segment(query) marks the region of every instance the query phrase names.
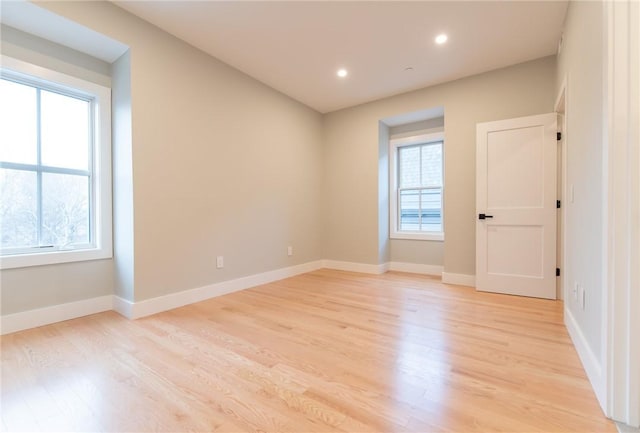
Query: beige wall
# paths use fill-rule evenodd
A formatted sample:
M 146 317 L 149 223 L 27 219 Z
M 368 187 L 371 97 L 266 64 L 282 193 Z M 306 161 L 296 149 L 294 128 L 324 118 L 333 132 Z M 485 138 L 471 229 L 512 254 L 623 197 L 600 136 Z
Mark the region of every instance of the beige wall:
M 55 265 L 2 270 L 0 274 L 0 313 L 4 315 L 22 311 L 113 294 L 113 260 L 98 260 L 97 261 L 70 263 Z M 87 80 L 101 85 L 110 86 L 111 82 L 108 64 L 92 57 L 3 25 L 0 31 L 2 47 L 2 54 Z
M 440 241 L 397 239 L 389 239 L 389 261 L 396 262 L 442 266 L 443 262 L 444 248 L 444 243 Z M 389 127 L 389 132 L 390 138 L 400 138 L 427 132 L 444 132 L 444 117 L 437 117 L 431 119 Z M 389 180 L 385 179 L 388 186 Z M 387 149 L 390 147 L 387 141 Z
M 323 190 L 325 207 L 324 257 L 330 259 L 374 264 L 379 263 L 378 224 L 382 211 L 378 206 L 378 171 L 378 120 L 442 105 L 445 115 L 445 236 L 443 262 L 446 272 L 473 275 L 475 271 L 475 124 L 481 122 L 549 112 L 553 111 L 555 70 L 555 56 L 542 59 L 365 104 L 325 115 L 325 181 Z M 415 244 L 401 254 L 394 248 L 397 260 L 420 262 L 428 258 L 435 266 L 440 263 L 437 243 L 430 243 L 436 246 L 430 250 L 422 248 Z
M 113 203 L 114 293 L 118 296 L 131 302 L 135 297 L 134 273 L 135 274 L 133 219 L 134 215 L 132 141 L 131 98 L 131 57 L 128 50 L 112 64 L 112 155 Z
M 135 302 L 146 299 L 230 279 L 319 259 L 320 206 L 317 198 L 321 179 L 321 114 L 260 83 L 153 26 L 108 3 L 43 2 L 43 6 L 130 46 L 132 131 L 134 267 Z M 216 255 L 224 255 L 225 269 L 215 269 Z M 287 245 L 294 246 L 294 257 L 287 257 Z
M 40 308 L 113 294 L 113 271 L 112 260 L 96 260 L 84 262 L 70 263 L 1 270 L 1 314 L 5 315 Z
M 389 181 L 390 171 L 389 149 L 390 129 L 387 125 L 380 121 L 378 125 L 379 130 L 378 135 L 378 197 L 378 213 L 379 217 L 378 224 L 378 263 L 388 263 L 391 259 L 391 251 L 390 249 L 391 241 L 389 237 L 390 233 L 390 215 L 388 211 L 390 204 L 390 185 Z
M 605 63 L 603 47 L 603 5 L 599 2 L 570 2 L 564 32 L 563 47 L 558 57 L 558 68 L 556 82 L 558 91 L 565 77 L 567 82 L 566 99 L 567 129 L 565 134 L 567 147 L 566 164 L 567 188 L 574 187 L 574 202 L 566 198 L 564 210 L 566 215 L 565 273 L 569 292 L 577 282 L 585 289 L 585 310 L 581 308 L 570 292 L 566 299 L 566 306 L 571 312 L 595 356 L 599 359 L 602 355 L 601 340 L 603 321 L 601 307 L 604 300 L 603 269 L 604 260 L 603 241 L 603 159 L 604 103 L 603 94 L 604 86 L 603 70 Z
M 444 242 L 440 241 L 411 240 L 403 239 L 391 239 L 390 244 L 390 261 L 395 262 L 411 263 L 416 264 L 425 264 L 439 266 L 443 266 L 444 248 Z
M 59 265 L 3 272 L 2 314 L 113 293 L 137 301 L 323 258 L 373 264 L 393 261 L 443 265 L 448 273 L 474 274 L 474 199 L 475 123 L 551 111 L 554 95 L 555 58 L 551 57 L 370 103 L 323 116 L 107 2 L 42 2 L 43 7 L 128 45 L 131 49 L 112 66 L 114 92 L 114 207 L 116 260 Z M 388 130 L 379 120 L 432 107 L 445 107 L 446 242 L 388 242 L 388 163 L 384 160 Z M 33 296 L 25 288 L 50 288 L 45 296 Z M 215 256 L 225 256 L 225 269 L 215 269 Z M 294 246 L 294 257 L 286 257 L 287 245 Z M 94 73 L 105 74 L 96 66 L 83 65 Z
M 131 170 L 119 168 L 114 171 L 115 194 L 114 213 L 118 224 L 114 247 L 120 260 L 130 252 L 129 268 L 114 265 L 112 260 L 2 271 L 2 313 L 6 314 L 113 293 L 137 301 L 240 277 L 320 259 L 320 190 L 322 158 L 322 115 L 266 86 L 109 3 L 103 2 L 44 2 L 39 5 L 130 46 L 128 58 L 119 60 L 130 64 L 130 101 L 115 90 L 114 130 L 123 125 L 116 110 L 131 104 Z M 114 163 L 127 162 L 127 156 L 116 153 L 126 148 L 126 135 L 114 131 Z M 116 84 L 123 81 L 122 64 L 115 62 Z M 215 257 L 224 255 L 225 269 L 215 269 Z M 129 175 L 133 187 L 117 189 L 119 180 L 125 184 Z M 294 246 L 294 256 L 287 257 L 287 245 Z M 133 208 L 126 210 L 128 199 Z
M 108 87 L 111 87 L 110 70 L 110 65 L 106 62 L 69 48 L 33 35 L 26 33 L 0 23 L 0 35 L 2 43 L 1 50 L 2 54 L 27 62 L 38 65 Z

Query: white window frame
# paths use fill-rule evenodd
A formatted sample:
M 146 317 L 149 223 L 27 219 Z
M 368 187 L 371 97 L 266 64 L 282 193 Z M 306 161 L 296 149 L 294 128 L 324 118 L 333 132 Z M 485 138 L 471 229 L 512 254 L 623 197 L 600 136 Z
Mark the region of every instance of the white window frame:
M 17 249 L 9 250 L 0 255 L 0 269 L 8 269 L 53 264 L 112 258 L 112 193 L 111 170 L 111 89 L 88 81 L 3 55 L 1 59 L 0 77 L 21 80 L 35 84 L 44 88 L 56 89 L 89 98 L 92 102 L 93 128 L 93 145 L 91 150 L 93 169 L 90 206 L 91 228 L 91 244 L 71 249 L 59 247 L 47 248 L 46 251 L 26 252 Z
M 436 132 L 434 133 L 427 133 L 408 137 L 391 139 L 389 147 L 390 173 L 390 239 L 397 239 L 422 240 L 439 241 L 444 241 L 444 193 L 445 189 L 444 180 L 444 141 L 445 137 L 443 132 Z M 397 161 L 399 148 L 409 146 L 432 143 L 443 142 L 442 157 L 443 172 L 442 193 L 442 205 L 441 209 L 442 223 L 442 231 L 436 232 L 414 231 L 399 230 L 398 181 L 398 170 Z

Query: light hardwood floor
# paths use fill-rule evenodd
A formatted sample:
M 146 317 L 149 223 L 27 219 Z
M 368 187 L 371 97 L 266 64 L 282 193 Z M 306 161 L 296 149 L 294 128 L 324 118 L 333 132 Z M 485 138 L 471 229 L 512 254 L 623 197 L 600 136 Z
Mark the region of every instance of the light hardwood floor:
M 322 432 L 473 432 L 553 432 L 557 431 L 614 432 L 616 427 L 602 413 L 562 322 L 562 302 L 479 293 L 470 288 L 444 285 L 436 278 L 392 272 L 378 276 L 321 270 L 130 322 L 112 311 L 1 337 L 2 360 L 1 407 L 3 430 L 111 431 Z

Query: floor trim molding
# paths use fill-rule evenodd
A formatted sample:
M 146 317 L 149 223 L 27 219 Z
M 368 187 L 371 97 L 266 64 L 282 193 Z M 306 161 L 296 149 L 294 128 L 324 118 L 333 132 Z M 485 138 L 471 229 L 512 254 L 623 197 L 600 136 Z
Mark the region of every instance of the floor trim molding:
M 621 433 L 640 433 L 640 428 L 630 426 L 626 424 L 617 421 L 615 422 L 618 432 Z
M 442 282 L 446 284 L 460 285 L 465 286 L 471 287 L 475 287 L 475 275 L 471 275 L 451 273 L 446 272 L 442 271 Z
M 564 319 L 565 325 L 585 371 L 595 393 L 596 397 L 603 408 L 603 403 L 606 397 L 606 393 L 604 387 L 604 379 L 601 365 L 597 357 L 591 349 L 577 322 L 569 309 L 564 307 Z
M 388 269 L 388 263 L 378 264 L 369 264 L 353 262 L 349 262 L 332 260 L 323 260 L 323 267 L 330 269 L 354 272 L 372 274 L 381 274 L 385 273 Z
M 323 261 L 319 260 L 289 267 L 217 283 L 197 288 L 182 291 L 140 301 L 132 302 L 118 297 L 114 304 L 114 308 L 117 312 L 130 319 L 136 319 L 216 297 L 246 289 L 319 269 L 323 267 Z
M 108 295 L 90 299 L 31 310 L 0 317 L 0 335 L 11 333 L 88 315 L 112 310 L 131 320 L 140 318 L 216 297 L 323 268 L 371 274 L 382 274 L 390 270 L 429 275 L 444 276 L 442 266 L 417 264 L 400 262 L 390 262 L 379 264 L 370 264 L 329 260 L 319 260 L 213 284 L 140 301 L 131 301 L 116 295 Z
M 106 295 L 84 300 L 35 309 L 7 315 L 0 316 L 0 335 L 2 335 L 73 319 L 93 314 L 112 310 L 114 306 L 113 295 Z
M 393 271 L 405 272 L 435 276 L 441 276 L 443 273 L 443 266 L 439 265 L 418 264 L 414 263 L 402 262 L 392 262 L 394 261 L 388 263 L 388 270 Z

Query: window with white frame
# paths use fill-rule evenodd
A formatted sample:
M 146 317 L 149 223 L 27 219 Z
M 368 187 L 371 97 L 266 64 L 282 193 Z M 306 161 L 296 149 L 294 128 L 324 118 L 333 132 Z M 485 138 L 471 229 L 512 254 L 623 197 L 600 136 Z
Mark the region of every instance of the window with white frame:
M 9 268 L 105 258 L 112 256 L 111 227 L 110 89 L 93 83 L 3 56 L 0 77 L 0 260 L 1 268 Z
M 432 133 L 390 140 L 390 175 L 391 181 L 390 192 L 391 238 L 407 239 L 444 240 L 443 217 L 444 179 L 443 174 L 443 153 L 444 135 L 440 133 Z

